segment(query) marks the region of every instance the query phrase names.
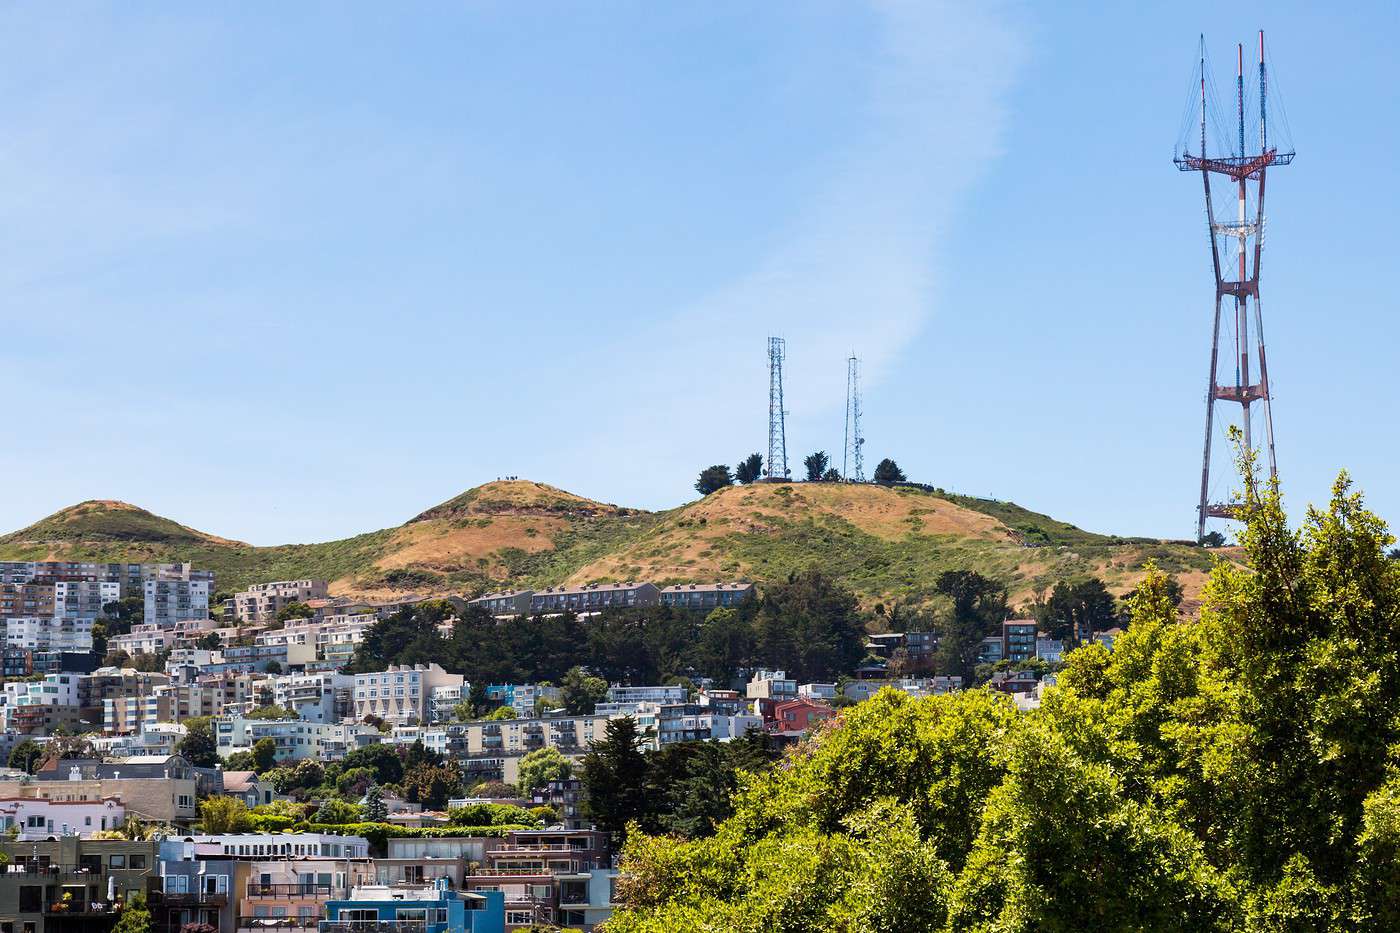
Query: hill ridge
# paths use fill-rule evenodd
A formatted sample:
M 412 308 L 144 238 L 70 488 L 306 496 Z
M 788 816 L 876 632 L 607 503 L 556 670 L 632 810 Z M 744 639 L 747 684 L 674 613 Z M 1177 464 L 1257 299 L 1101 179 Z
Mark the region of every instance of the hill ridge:
M 1096 534 L 1011 503 L 952 494 L 933 487 L 830 483 L 759 484 L 729 487 L 671 509 L 655 512 L 599 502 L 544 483 L 512 478 L 480 484 L 415 515 L 403 524 L 334 541 L 259 547 L 203 532 L 118 500 L 86 500 L 0 538 L 0 559 L 186 560 L 215 571 L 219 589 L 229 591 L 264 580 L 311 577 L 328 579 L 334 593 L 370 598 L 481 592 L 506 586 L 538 587 L 568 583 L 645 579 L 661 584 L 718 579 L 775 580 L 814 567 L 835 576 L 867 603 L 929 601 L 937 575 L 948 569 L 973 569 L 1004 582 L 1016 599 L 1061 579 L 1098 574 L 1120 593 L 1134 585 L 1149 557 L 1180 576 L 1192 596 L 1210 563 L 1209 553 L 1183 544 Z

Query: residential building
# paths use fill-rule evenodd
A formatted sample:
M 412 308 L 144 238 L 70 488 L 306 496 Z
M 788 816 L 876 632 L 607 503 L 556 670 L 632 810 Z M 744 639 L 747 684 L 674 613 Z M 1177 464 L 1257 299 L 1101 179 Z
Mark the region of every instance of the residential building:
M 482 893 L 498 891 L 504 895 L 505 930 L 557 925 L 560 921 L 560 879 L 610 867 L 605 834 L 596 831 L 552 829 L 513 831 L 487 849 L 483 868 L 468 874 L 464 884 L 465 891 Z
M 749 699 L 771 699 L 777 701 L 791 699 L 797 696 L 797 684 L 794 679 L 788 678 L 785 671 L 758 670 L 746 686 L 746 694 Z
M 15 838 L 24 841 L 48 838 L 54 836 L 73 836 L 90 837 L 92 833 L 117 828 L 124 822 L 125 809 L 119 798 L 111 797 L 100 800 L 62 801 L 31 797 L 0 798 L 0 832 L 13 831 Z
M 275 744 L 277 762 L 296 761 L 309 758 L 329 760 L 339 758 L 361 745 L 359 737 L 371 737 L 377 742 L 379 733 L 373 726 L 355 722 L 310 722 L 297 719 L 249 719 L 240 714 L 217 716 L 212 723 L 219 755 L 225 758 L 239 751 L 250 751 L 262 739 L 271 739 Z
M 229 858 L 199 857 L 196 843 L 182 839 L 166 839 L 160 843 L 159 877 L 148 891 L 147 904 L 152 916 L 152 933 L 181 933 L 190 924 L 206 924 L 219 933 L 235 933 L 238 927 L 238 892 L 247 887 L 248 863 Z
M 828 705 L 805 698 L 799 698 L 778 703 L 774 707 L 771 721 L 765 717 L 764 725 L 769 731 L 788 736 L 798 736 L 807 734 L 812 727 L 821 722 L 834 718 L 836 712 Z
M 1013 619 L 1002 622 L 1003 658 L 1014 662 L 1028 660 L 1036 656 L 1036 644 L 1037 624 L 1034 619 Z
M 29 650 L 35 652 L 91 652 L 93 619 L 64 616 L 18 616 L 9 618 L 5 623 L 6 633 L 5 642 L 8 647 Z
M 361 720 L 372 715 L 393 723 L 414 725 L 429 721 L 429 698 L 434 688 L 450 686 L 461 687 L 464 682 L 462 675 L 448 673 L 436 663 L 426 665 L 392 666 L 384 672 L 354 675 L 354 719 Z
M 534 592 L 531 598 L 530 613 L 561 612 L 594 612 L 609 608 L 635 607 L 656 605 L 659 600 L 659 590 L 655 585 L 648 583 L 627 582 L 623 583 L 602 583 L 568 587 L 557 587 Z
M 143 622 L 165 628 L 169 628 L 179 621 L 207 618 L 209 614 L 209 599 L 213 583 L 211 579 L 188 579 L 177 575 L 148 578 L 143 581 L 145 606 Z
M 122 651 L 131 656 L 161 653 L 171 648 L 175 639 L 172 625 L 164 625 L 154 622 L 148 622 L 133 625 L 130 632 L 111 637 L 108 642 L 108 651 Z
M 708 610 L 719 607 L 730 607 L 742 604 L 756 595 L 755 584 L 746 582 L 730 583 L 686 584 L 667 586 L 658 591 L 660 604 L 673 607 L 700 610 Z
M 1061 661 L 1065 648 L 1063 640 L 1053 638 L 1043 634 L 1038 634 L 1036 639 L 1035 652 L 1036 657 L 1051 663 L 1057 663 Z
M 506 926 L 505 896 L 500 890 L 454 891 L 441 882 L 416 888 L 369 885 L 357 887 L 345 898 L 328 901 L 325 906 L 327 919 L 319 923 L 319 933 L 461 933 L 504 933 Z
M 0 852 L 4 855 L 5 870 L 0 872 L 0 928 L 16 933 L 110 933 L 121 914 L 122 907 L 135 895 L 146 893 L 159 868 L 158 845 L 155 841 L 95 840 L 71 835 L 30 841 L 0 839 Z
M 688 690 L 683 686 L 676 685 L 658 686 L 630 686 L 614 685 L 609 688 L 606 701 L 595 706 L 595 713 L 601 715 L 619 715 L 635 713 L 639 704 L 644 703 L 669 704 L 684 703 L 688 698 Z
M 191 837 L 193 842 L 208 847 L 210 852 L 234 858 L 259 860 L 282 859 L 287 870 L 294 871 L 298 859 L 339 860 L 343 864 L 346 859 L 356 860 L 369 858 L 369 843 L 364 837 L 312 832 L 292 832 L 288 833 L 263 833 L 197 834 Z M 346 882 L 342 881 L 336 887 L 344 888 Z
M 292 603 L 306 603 L 310 600 L 328 597 L 328 585 L 326 581 L 306 579 L 301 580 L 269 582 L 252 586 L 245 590 L 234 594 L 232 599 L 235 618 L 241 623 L 275 622 L 278 612 Z
M 756 716 L 744 714 L 731 716 L 718 713 L 711 708 L 695 703 L 670 704 L 640 703 L 635 716 L 639 730 L 646 734 L 646 742 L 655 750 L 677 742 L 712 740 L 728 740 L 763 727 L 763 720 Z
M 105 605 L 120 599 L 120 585 L 114 581 L 110 582 L 94 580 L 60 580 L 54 582 L 54 617 L 93 620 L 100 616 Z
M 978 659 L 979 663 L 995 663 L 1005 659 L 1005 641 L 1001 635 L 995 635 L 984 638 L 980 643 Z
M 102 800 L 111 797 L 120 798 L 128 813 L 147 821 L 186 827 L 197 818 L 196 802 L 199 783 L 196 771 L 179 755 L 167 756 L 135 757 L 115 762 L 102 762 L 89 759 L 50 761 L 29 780 L 0 779 L 0 797 L 34 797 L 57 801 Z
M 355 677 L 332 672 L 319 672 L 277 676 L 272 679 L 275 705 L 295 711 L 302 720 L 315 723 L 337 722 L 353 714 Z
M 0 618 L 7 619 L 19 617 L 53 617 L 55 593 L 53 584 L 26 583 L 0 583 Z
M 583 804 L 587 797 L 587 793 L 582 781 L 576 777 L 570 779 L 550 781 L 542 788 L 535 790 L 532 802 L 535 806 L 549 806 L 555 810 L 566 829 L 589 829 L 591 824 L 584 814 Z
M 530 614 L 534 590 L 515 590 L 487 594 L 468 601 L 468 606 L 484 610 L 494 616 L 505 617 L 523 616 Z
M 830 701 L 837 695 L 836 684 L 832 683 L 809 683 L 798 686 L 798 697 L 811 700 Z
M 559 898 L 559 923 L 566 928 L 577 928 L 587 932 L 595 929 L 610 917 L 615 905 L 618 870 L 611 868 L 593 868 L 586 871 L 558 876 Z

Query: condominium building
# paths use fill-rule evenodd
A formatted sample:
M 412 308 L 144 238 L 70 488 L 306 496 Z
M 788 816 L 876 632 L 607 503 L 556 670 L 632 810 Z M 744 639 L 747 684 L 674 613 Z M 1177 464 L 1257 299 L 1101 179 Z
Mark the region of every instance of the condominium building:
M 755 584 L 747 582 L 729 583 L 685 584 L 668 586 L 661 589 L 659 596 L 661 605 L 687 609 L 708 610 L 720 607 L 730 607 L 739 605 L 756 596 Z
M 85 581 L 58 581 L 54 582 L 54 615 L 58 617 L 95 619 L 101 615 L 105 605 L 120 599 L 120 585 L 115 582 Z
M 147 622 L 134 625 L 130 632 L 110 638 L 108 644 L 108 651 L 121 651 L 130 656 L 161 653 L 171 648 L 175 640 L 175 636 L 172 625 L 164 625 L 154 622 Z
M 294 602 L 305 603 L 313 599 L 325 598 L 328 594 L 328 585 L 326 581 L 306 579 L 304 580 L 280 581 L 259 584 L 234 594 L 232 599 L 235 618 L 241 623 L 274 622 L 279 611 Z
M 209 599 L 212 587 L 212 579 L 185 579 L 177 576 L 146 579 L 143 586 L 145 604 L 144 622 L 171 629 L 179 621 L 208 618 L 209 613 Z
M 592 612 L 610 608 L 621 608 L 657 605 L 659 598 L 659 589 L 651 583 L 626 582 L 622 583 L 602 583 L 579 586 L 550 588 L 532 593 L 530 613 L 561 612 Z
M 1015 661 L 1027 660 L 1036 656 L 1037 622 L 1033 619 L 1013 619 L 1002 622 L 1002 635 L 1004 644 L 1003 657 L 1008 660 Z
M 5 645 L 10 648 L 25 649 L 35 652 L 90 652 L 93 647 L 93 618 L 53 615 L 49 616 L 18 616 L 4 620 L 5 632 Z
M 367 724 L 350 722 L 318 723 L 292 719 L 250 719 L 238 714 L 215 717 L 213 726 L 218 754 L 225 758 L 237 752 L 250 751 L 262 739 L 271 739 L 275 745 L 277 761 L 297 761 L 305 759 L 333 760 L 341 758 L 366 742 L 379 740 L 378 730 Z
M 628 686 L 614 685 L 608 689 L 606 701 L 595 706 L 595 713 L 601 715 L 618 715 L 635 713 L 640 703 L 672 704 L 683 703 L 688 699 L 687 688 L 678 685 L 656 686 Z
M 119 798 L 111 797 L 100 800 L 60 801 L 30 797 L 0 798 L 0 834 L 11 832 L 20 841 L 44 839 L 54 836 L 78 836 L 86 838 L 97 832 L 117 828 L 124 822 L 125 808 Z
M 461 674 L 450 674 L 435 663 L 429 665 L 393 666 L 384 672 L 355 675 L 354 689 L 355 719 L 362 720 L 368 716 L 376 716 L 392 723 L 413 725 L 429 721 L 429 698 L 435 688 L 453 686 L 460 688 L 465 681 Z
M 328 672 L 280 675 L 273 678 L 274 704 L 295 711 L 302 720 L 315 723 L 339 722 L 353 713 L 354 676 Z
M 640 703 L 635 716 L 639 731 L 646 733 L 646 743 L 655 750 L 677 742 L 733 739 L 764 726 L 761 717 L 746 714 L 728 715 L 717 712 L 711 707 L 685 703 L 674 704 Z
M 528 615 L 531 610 L 531 601 L 535 592 L 531 590 L 513 590 L 486 594 L 468 602 L 468 606 L 482 609 L 495 616 L 515 616 Z
M 788 678 L 785 671 L 758 670 L 746 686 L 746 696 L 750 699 L 769 699 L 778 701 L 792 699 L 797 696 L 798 685 L 795 679 Z
M 0 618 L 29 617 L 52 617 L 54 609 L 55 590 L 52 584 L 25 583 L 0 583 Z

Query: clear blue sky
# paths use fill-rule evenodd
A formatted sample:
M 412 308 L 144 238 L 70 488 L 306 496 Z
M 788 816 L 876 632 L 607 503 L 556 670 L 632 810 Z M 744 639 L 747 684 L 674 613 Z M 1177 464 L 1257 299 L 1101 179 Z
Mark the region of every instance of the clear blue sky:
M 0 450 L 0 529 L 12 529 L 83 498 L 121 498 L 209 531 L 262 544 L 331 538 L 394 524 L 470 486 L 508 474 L 534 478 L 608 501 L 657 509 L 690 499 L 697 469 L 765 448 L 767 334 L 788 338 L 789 459 L 821 447 L 840 457 L 846 352 L 865 357 L 868 456 L 894 456 L 912 477 L 963 492 L 1009 498 L 1095 530 L 1182 537 L 1193 532 L 1212 292 L 1198 181 L 1170 163 L 1199 31 L 1223 69 L 1236 42 L 1265 27 L 1299 157 L 1272 177 L 1264 285 L 1281 472 L 1293 507 L 1323 498 L 1336 469 L 1349 467 L 1382 514 L 1400 515 L 1394 472 L 1395 232 L 1396 4 L 1014 4 L 861 3 L 265 4 L 7 4 L 0 17 L 0 388 L 9 405 L 8 441 Z

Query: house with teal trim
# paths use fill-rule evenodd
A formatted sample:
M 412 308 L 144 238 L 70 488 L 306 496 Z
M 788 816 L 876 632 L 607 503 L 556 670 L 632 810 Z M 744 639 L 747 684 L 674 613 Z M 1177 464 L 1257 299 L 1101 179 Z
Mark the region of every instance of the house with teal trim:
M 348 899 L 332 900 L 325 904 L 327 918 L 319 923 L 319 933 L 505 933 L 505 896 L 499 891 L 466 892 L 451 890 L 445 878 L 429 886 L 370 885 L 353 888 Z

